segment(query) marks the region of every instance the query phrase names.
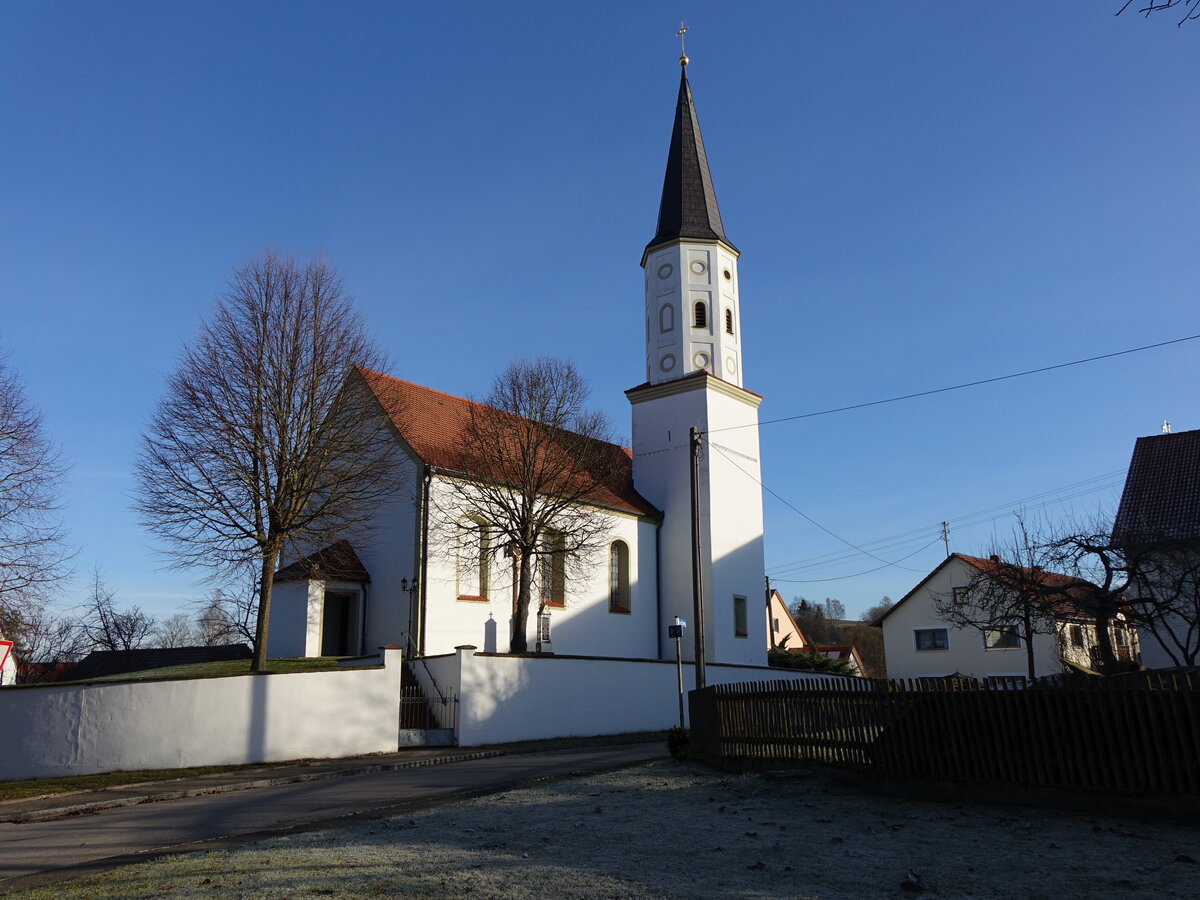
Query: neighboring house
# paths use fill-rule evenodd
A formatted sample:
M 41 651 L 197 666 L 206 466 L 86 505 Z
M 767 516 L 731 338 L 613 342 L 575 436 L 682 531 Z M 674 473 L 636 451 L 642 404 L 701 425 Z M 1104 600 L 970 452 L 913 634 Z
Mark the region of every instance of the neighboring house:
M 789 608 L 777 589 L 770 590 L 767 614 L 768 649 L 779 647 L 794 650 L 803 648 L 809 644 L 798 626 Z
M 875 624 L 883 629 L 885 658 L 889 678 L 931 678 L 957 674 L 979 679 L 1026 677 L 1028 672 L 1026 647 L 1018 629 L 983 630 L 957 627 L 937 617 L 936 601 L 968 586 L 977 575 L 993 572 L 1000 563 L 996 557 L 985 559 L 953 553 L 884 614 Z M 1035 676 L 1061 673 L 1066 662 L 1090 668 L 1096 664 L 1096 634 L 1094 621 L 1065 601 L 1056 608 L 1057 634 L 1033 634 Z M 1113 624 L 1113 644 L 1119 658 L 1137 661 L 1137 633 L 1121 618 Z M 1071 589 L 1078 581 L 1057 573 L 1043 572 L 1041 576 L 1050 585 Z
M 8 686 L 16 683 L 17 675 L 17 663 L 12 653 L 13 645 L 11 641 L 0 639 L 0 686 Z
M 851 645 L 814 645 L 803 634 L 778 590 L 772 589 L 770 593 L 767 608 L 767 630 L 769 642 L 768 649 L 778 648 L 796 651 L 814 651 L 831 659 L 845 661 L 856 676 L 866 677 L 868 671 L 855 647 Z
M 679 615 L 694 628 L 690 428 L 721 434 L 699 456 L 700 571 L 703 585 L 706 659 L 715 663 L 765 665 L 768 640 L 760 610 L 764 568 L 757 408 L 762 398 L 744 388 L 737 248 L 725 236 L 685 70 L 681 79 L 656 231 L 643 253 L 645 382 L 625 392 L 632 408 L 632 448 L 609 447 L 624 469 L 590 504 L 608 520 L 610 536 L 602 551 L 572 568 L 551 553 L 536 573 L 527 635 L 528 645 L 556 653 L 630 659 L 674 658 L 665 628 Z M 411 655 L 447 654 L 464 644 L 487 652 L 507 652 L 514 618 L 516 560 L 498 542 L 466 545 L 444 514 L 464 486 L 483 479 L 463 441 L 472 401 L 375 372 L 357 370 L 352 386 L 369 394 L 387 418 L 404 462 L 393 492 L 379 513 L 369 542 L 340 542 L 282 567 L 275 579 L 268 646 L 270 656 L 349 655 L 372 652 L 380 645 L 401 645 Z M 596 266 L 612 266 L 609 260 L 592 260 L 581 268 L 581 276 Z M 490 523 L 470 518 L 477 533 L 487 534 Z M 683 641 L 685 660 L 693 656 L 693 642 Z M 628 341 L 644 341 L 641 324 Z
M 1186 572 L 1193 568 L 1200 553 L 1200 429 L 1137 438 L 1112 532 L 1113 544 L 1134 549 L 1149 544 L 1164 544 Z M 1179 593 L 1176 611 L 1167 613 L 1154 631 L 1143 630 L 1141 643 L 1142 663 L 1149 668 L 1196 664 L 1200 658 L 1200 582 L 1190 573 L 1182 583 L 1166 588 L 1161 579 L 1155 592 L 1161 596 Z M 1165 552 L 1150 560 L 1150 569 L 1165 558 Z M 1175 577 L 1182 577 L 1177 567 Z
M 832 660 L 839 660 L 845 662 L 854 676 L 861 677 L 867 677 L 867 671 L 862 659 L 853 645 L 820 645 L 815 648 L 818 653 Z

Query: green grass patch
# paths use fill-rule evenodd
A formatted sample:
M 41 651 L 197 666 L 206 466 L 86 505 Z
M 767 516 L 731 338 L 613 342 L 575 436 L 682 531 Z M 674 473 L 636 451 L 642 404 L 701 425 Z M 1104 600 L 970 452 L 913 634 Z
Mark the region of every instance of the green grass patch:
M 262 764 L 239 765 L 156 770 L 125 771 L 91 775 L 6 782 L 0 782 L 0 802 L 84 791 L 94 791 L 136 783 L 170 780 L 233 771 L 262 768 Z
M 233 676 L 251 674 L 251 659 L 241 659 L 174 666 L 123 673 L 92 679 L 88 681 L 105 682 L 140 680 L 170 680 L 184 678 Z M 267 661 L 267 674 L 330 670 L 338 668 L 338 659 L 334 657 L 305 657 L 293 658 L 271 659 Z

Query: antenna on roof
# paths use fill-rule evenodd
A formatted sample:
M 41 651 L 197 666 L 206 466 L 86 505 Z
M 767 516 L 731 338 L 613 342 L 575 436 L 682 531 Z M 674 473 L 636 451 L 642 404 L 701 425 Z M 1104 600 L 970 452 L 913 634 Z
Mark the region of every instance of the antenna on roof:
M 1161 432 L 1164 434 L 1171 434 L 1171 425 L 1168 420 L 1164 419 L 1161 428 Z

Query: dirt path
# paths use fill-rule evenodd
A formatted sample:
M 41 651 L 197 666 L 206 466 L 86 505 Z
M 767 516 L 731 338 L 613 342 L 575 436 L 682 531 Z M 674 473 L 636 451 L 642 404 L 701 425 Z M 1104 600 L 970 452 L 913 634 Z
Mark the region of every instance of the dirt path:
M 1200 896 L 1200 828 L 1030 809 L 896 800 L 821 775 L 776 781 L 753 776 L 730 776 L 664 762 L 443 806 L 407 816 L 265 841 L 239 849 L 185 854 L 12 896 L 21 897 L 234 897 L 273 898 L 315 896 L 648 898 L 652 897 L 827 898 L 926 897 L 963 898 L 1195 898 Z

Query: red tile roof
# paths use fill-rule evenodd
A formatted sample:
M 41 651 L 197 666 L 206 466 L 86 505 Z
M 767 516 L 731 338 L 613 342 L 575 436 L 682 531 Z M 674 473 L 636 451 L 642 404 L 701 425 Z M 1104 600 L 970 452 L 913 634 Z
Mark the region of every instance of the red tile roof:
M 404 441 L 421 461 L 446 471 L 471 476 L 480 474 L 480 462 L 470 450 L 465 434 L 472 406 L 482 406 L 475 402 L 377 372 L 360 368 L 359 372 Z M 644 516 L 658 517 L 662 514 L 634 489 L 632 477 L 632 451 L 614 444 L 596 442 L 617 457 L 617 479 L 599 487 L 592 498 L 596 504 Z
M 874 622 L 874 626 L 881 626 L 883 621 L 911 597 L 915 595 L 938 571 L 955 559 L 959 560 L 988 575 L 1003 575 L 1005 570 L 1017 570 L 1025 576 L 1031 571 L 1027 568 L 1004 562 L 994 557 L 985 559 L 958 553 L 953 553 L 940 564 Z M 1039 570 L 1040 582 L 1050 588 L 1061 589 L 1061 594 L 1056 594 L 1052 604 L 1056 615 L 1064 618 L 1089 617 L 1079 607 L 1062 597 L 1064 595 L 1082 598 L 1088 590 L 1096 590 L 1095 586 L 1088 582 L 1062 574 Z

